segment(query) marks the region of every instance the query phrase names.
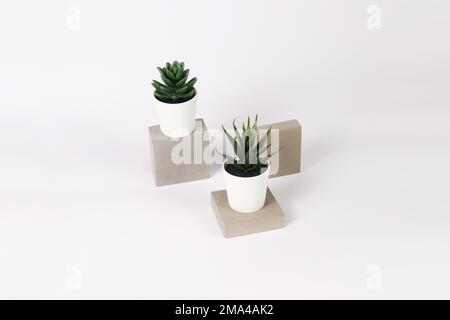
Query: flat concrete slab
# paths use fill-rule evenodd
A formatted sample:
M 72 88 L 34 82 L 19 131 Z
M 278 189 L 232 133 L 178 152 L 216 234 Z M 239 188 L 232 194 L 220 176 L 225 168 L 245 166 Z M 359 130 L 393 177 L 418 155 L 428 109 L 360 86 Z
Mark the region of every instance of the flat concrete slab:
M 155 126 L 149 127 L 151 157 L 152 169 L 156 186 L 162 186 L 204 179 L 210 178 L 210 166 L 203 158 L 203 154 L 208 152 L 209 145 L 207 129 L 203 119 L 197 119 L 194 132 L 190 135 L 182 138 L 171 138 L 164 135 L 161 131 L 159 125 Z
M 301 171 L 301 148 L 302 128 L 299 122 L 295 119 L 293 120 L 285 121 L 261 126 L 258 128 L 265 129 L 272 127 L 271 139 L 269 139 L 268 143 L 272 143 L 272 150 L 274 151 L 279 150 L 278 156 L 274 156 L 271 160 L 271 173 L 270 177 L 277 177 L 297 173 Z M 276 142 L 276 138 L 278 138 L 279 144 L 277 147 Z
M 215 191 L 211 193 L 211 203 L 224 237 L 229 238 L 267 231 L 281 228 L 285 226 L 285 218 L 281 209 L 269 188 L 266 197 L 265 206 L 260 210 L 253 213 L 238 213 L 229 207 L 226 190 Z

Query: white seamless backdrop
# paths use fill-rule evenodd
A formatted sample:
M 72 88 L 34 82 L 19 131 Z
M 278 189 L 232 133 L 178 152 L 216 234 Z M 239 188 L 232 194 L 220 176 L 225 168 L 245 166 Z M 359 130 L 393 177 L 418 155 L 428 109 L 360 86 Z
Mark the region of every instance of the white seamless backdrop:
M 0 298 L 211 298 L 450 298 L 450 88 L 450 2 L 437 0 L 345 0 L 271 1 L 93 0 L 0 0 Z M 147 126 L 157 124 L 150 81 L 158 76 L 156 66 L 174 59 L 184 60 L 199 80 L 197 113 L 211 129 L 258 112 L 263 124 L 297 118 L 303 125 L 303 173 L 271 180 L 269 184 L 287 217 L 288 227 L 276 231 L 232 239 L 223 239 L 210 206 L 210 192 L 224 187 L 223 177 L 217 169 L 209 180 L 156 188 L 151 176 Z

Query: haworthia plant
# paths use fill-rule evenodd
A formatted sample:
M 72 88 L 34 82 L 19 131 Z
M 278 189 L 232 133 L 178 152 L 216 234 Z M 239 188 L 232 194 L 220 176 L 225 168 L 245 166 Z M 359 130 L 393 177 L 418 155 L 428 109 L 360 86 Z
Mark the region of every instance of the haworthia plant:
M 185 64 L 182 62 L 174 61 L 171 65 L 168 61 L 165 66 L 157 68 L 160 74 L 162 83 L 153 79 L 152 85 L 155 89 L 154 95 L 161 101 L 169 103 L 181 103 L 190 100 L 196 93 L 194 86 L 197 80 L 195 77 L 188 81 L 187 81 L 189 74 L 189 69 L 185 69 Z
M 224 158 L 238 170 L 248 172 L 259 169 L 263 166 L 267 165 L 267 162 L 273 154 L 268 152 L 272 144 L 267 144 L 271 131 L 271 127 L 259 138 L 257 124 L 258 118 L 257 114 L 253 124 L 251 124 L 250 117 L 248 117 L 247 124 L 243 121 L 241 130 L 236 127 L 234 119 L 233 124 L 233 135 L 228 132 L 222 124 L 222 128 L 227 138 L 233 147 L 234 156 L 231 156 L 224 154 Z

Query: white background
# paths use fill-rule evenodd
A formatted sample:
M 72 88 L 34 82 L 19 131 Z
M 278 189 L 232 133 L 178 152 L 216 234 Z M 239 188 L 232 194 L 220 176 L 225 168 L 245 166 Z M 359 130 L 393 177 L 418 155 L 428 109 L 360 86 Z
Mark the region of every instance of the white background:
M 402 0 L 212 1 L 0 0 L 0 298 L 364 298 L 450 298 L 450 2 L 445 0 L 411 1 Z M 198 113 L 211 129 L 258 112 L 263 124 L 297 118 L 303 125 L 303 173 L 271 180 L 269 185 L 288 218 L 286 229 L 231 239 L 223 239 L 210 206 L 210 192 L 224 187 L 220 171 L 208 180 L 156 188 L 151 175 L 147 127 L 158 123 L 152 103 L 151 80 L 158 77 L 156 67 L 176 58 L 184 61 L 198 78 Z M 367 28 L 367 7 L 373 4 L 381 8 L 381 30 Z M 80 29 L 73 24 L 74 9 L 80 8 Z

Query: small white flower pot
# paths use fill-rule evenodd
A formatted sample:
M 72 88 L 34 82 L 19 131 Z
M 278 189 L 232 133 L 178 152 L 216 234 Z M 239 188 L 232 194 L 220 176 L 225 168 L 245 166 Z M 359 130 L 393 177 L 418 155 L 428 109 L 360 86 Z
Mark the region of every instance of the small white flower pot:
M 229 173 L 225 168 L 227 161 L 225 161 L 222 167 L 222 170 L 224 175 L 228 201 L 231 208 L 240 213 L 249 213 L 257 211 L 264 207 L 270 172 L 270 162 L 264 172 L 257 176 L 251 177 L 240 177 Z
M 166 103 L 161 101 L 154 97 L 157 115 L 158 116 L 161 132 L 165 135 L 171 138 L 179 138 L 187 136 L 193 132 L 195 128 L 195 118 L 197 94 L 196 92 L 195 96 L 188 101 L 180 103 Z

